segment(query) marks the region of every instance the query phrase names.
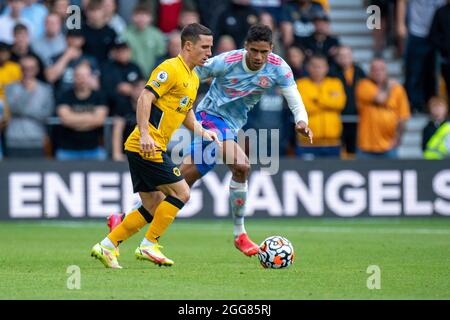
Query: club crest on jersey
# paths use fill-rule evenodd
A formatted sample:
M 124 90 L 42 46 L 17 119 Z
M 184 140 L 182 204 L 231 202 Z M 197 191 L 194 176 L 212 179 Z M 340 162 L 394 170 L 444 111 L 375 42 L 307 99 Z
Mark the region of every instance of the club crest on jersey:
M 173 171 L 174 175 L 178 177 L 181 176 L 181 173 L 178 167 L 174 167 L 176 168 L 173 168 Z
M 167 81 L 168 77 L 168 75 L 166 71 L 160 71 L 157 75 L 157 80 L 163 83 L 163 82 Z
M 259 77 L 259 80 L 258 85 L 262 87 L 266 88 L 270 86 L 270 82 L 268 77 L 264 76 L 260 76 L 262 77 Z

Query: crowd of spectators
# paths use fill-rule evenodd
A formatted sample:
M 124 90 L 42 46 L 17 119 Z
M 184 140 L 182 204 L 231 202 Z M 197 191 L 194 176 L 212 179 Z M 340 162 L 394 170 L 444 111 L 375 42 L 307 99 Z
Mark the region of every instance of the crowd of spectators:
M 63 160 L 86 159 L 105 159 L 124 160 L 122 143 L 135 125 L 136 101 L 152 69 L 165 59 L 177 56 L 181 46 L 180 31 L 186 24 L 200 22 L 211 28 L 214 34 L 214 55 L 243 47 L 246 31 L 250 25 L 259 22 L 270 26 L 274 36 L 274 52 L 284 58 L 290 65 L 309 114 L 310 126 L 315 134 L 314 144 L 310 145 L 299 136 L 295 137 L 293 120 L 285 103 L 276 88 L 267 92 L 250 113 L 248 127 L 259 129 L 280 128 L 280 154 L 308 159 L 328 157 L 337 158 L 397 157 L 397 150 L 406 122 L 414 112 L 430 113 L 430 122 L 424 130 L 423 149 L 427 141 L 447 118 L 448 100 L 436 96 L 448 96 L 450 76 L 450 28 L 450 0 L 366 1 L 367 5 L 375 4 L 381 7 L 384 29 L 374 31 L 374 58 L 367 75 L 353 59 L 351 47 L 342 45 L 338 35 L 332 34 L 330 27 L 330 7 L 327 0 L 177 0 L 169 1 L 147 0 L 0 0 L 0 158 L 43 157 Z M 397 45 L 405 60 L 405 87 L 389 77 L 383 51 L 388 44 L 389 32 L 393 32 L 398 43 L 405 43 L 405 49 Z M 73 28 L 66 22 L 78 13 L 70 5 L 81 7 L 80 28 Z M 104 127 L 111 124 L 111 135 L 105 135 Z M 199 99 L 207 88 L 206 84 L 200 88 Z M 342 115 L 353 117 L 351 121 L 342 121 Z M 392 14 L 397 18 L 388 23 Z M 440 89 L 443 82 L 448 90 Z

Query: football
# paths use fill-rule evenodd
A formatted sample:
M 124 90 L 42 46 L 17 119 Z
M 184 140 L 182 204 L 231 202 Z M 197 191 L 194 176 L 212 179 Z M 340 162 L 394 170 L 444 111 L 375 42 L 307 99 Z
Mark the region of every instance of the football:
M 261 243 L 258 254 L 259 261 L 264 268 L 280 269 L 289 267 L 294 261 L 294 249 L 290 241 L 284 237 L 278 236 L 272 236 L 267 238 Z

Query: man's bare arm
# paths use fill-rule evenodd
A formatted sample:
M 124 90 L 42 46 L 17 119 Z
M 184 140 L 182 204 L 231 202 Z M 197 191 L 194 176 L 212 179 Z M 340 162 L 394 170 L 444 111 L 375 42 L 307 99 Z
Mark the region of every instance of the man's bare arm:
M 144 155 L 145 156 L 151 155 L 156 157 L 156 152 L 155 148 L 158 147 L 153 139 L 150 135 L 148 127 L 148 123 L 150 118 L 151 110 L 152 103 L 158 99 L 153 93 L 146 89 L 144 89 L 138 99 L 137 104 L 136 116 L 137 120 L 137 124 L 140 134 L 140 148 Z

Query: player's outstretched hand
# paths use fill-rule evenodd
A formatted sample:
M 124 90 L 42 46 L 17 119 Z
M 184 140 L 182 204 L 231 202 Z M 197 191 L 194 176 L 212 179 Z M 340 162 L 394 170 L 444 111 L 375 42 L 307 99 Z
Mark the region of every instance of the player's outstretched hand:
M 222 144 L 219 139 L 216 133 L 212 131 L 208 130 L 203 130 L 203 138 L 209 141 L 215 141 L 221 148 Z
M 156 148 L 159 147 L 153 139 L 149 134 L 142 134 L 140 138 L 140 148 L 145 158 L 150 156 L 155 157 L 156 155 Z
M 313 142 L 313 133 L 312 131 L 304 121 L 299 121 L 296 125 L 295 129 L 297 133 L 299 133 L 304 136 L 309 138 L 310 144 L 314 143 Z

